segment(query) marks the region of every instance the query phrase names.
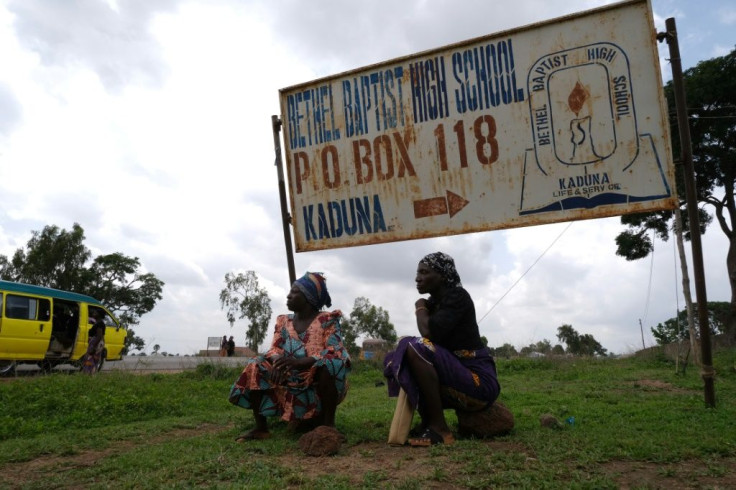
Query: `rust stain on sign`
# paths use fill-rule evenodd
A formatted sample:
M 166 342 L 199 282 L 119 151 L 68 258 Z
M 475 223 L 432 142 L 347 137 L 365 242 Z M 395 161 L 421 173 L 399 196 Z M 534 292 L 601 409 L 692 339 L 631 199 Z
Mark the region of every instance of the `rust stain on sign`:
M 415 219 L 448 214 L 451 218 L 463 209 L 469 202 L 461 196 L 448 190 L 445 197 L 437 197 L 418 200 L 414 202 L 414 215 Z

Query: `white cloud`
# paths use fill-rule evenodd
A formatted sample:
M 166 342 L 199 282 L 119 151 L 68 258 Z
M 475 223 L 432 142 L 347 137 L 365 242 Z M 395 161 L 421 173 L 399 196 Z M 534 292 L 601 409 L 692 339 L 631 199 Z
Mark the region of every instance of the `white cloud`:
M 274 314 L 284 311 L 288 280 L 279 205 L 271 116 L 279 113 L 278 89 L 373 63 L 610 3 L 594 0 L 558 3 L 524 0 L 507 9 L 481 0 L 458 2 L 296 2 L 175 1 L 151 2 L 86 0 L 75 2 L 12 0 L 0 6 L 0 194 L 0 254 L 9 255 L 27 243 L 31 232 L 52 224 L 67 229 L 80 222 L 94 254 L 120 252 L 140 259 L 145 269 L 166 282 L 163 299 L 153 312 L 145 316 L 135 332 L 168 352 L 193 353 L 206 346 L 206 337 L 232 334 L 217 301 L 226 271 L 256 270 L 273 303 Z M 615 255 L 614 237 L 621 229 L 616 218 L 574 223 L 562 224 L 297 254 L 295 271 L 324 270 L 335 306 L 349 313 L 356 297 L 364 296 L 388 311 L 400 335 L 414 334 L 415 270 L 420 257 L 440 249 L 455 256 L 464 284 L 474 297 L 482 334 L 495 346 L 508 342 L 520 347 L 545 338 L 555 342 L 556 327 L 567 322 L 582 333 L 591 333 L 608 349 L 619 352 L 641 344 L 640 317 L 650 345 L 649 327 L 674 315 L 676 303 L 671 243 L 659 244 L 654 258 L 630 263 Z M 677 14 L 681 40 L 685 68 L 733 43 L 730 33 L 716 30 L 704 11 L 682 0 L 654 0 L 657 29 L 662 29 L 666 17 Z M 706 236 L 709 299 L 728 298 L 724 240 L 715 227 Z M 666 44 L 659 47 L 666 79 Z M 242 342 L 244 328 L 236 326 L 236 338 Z

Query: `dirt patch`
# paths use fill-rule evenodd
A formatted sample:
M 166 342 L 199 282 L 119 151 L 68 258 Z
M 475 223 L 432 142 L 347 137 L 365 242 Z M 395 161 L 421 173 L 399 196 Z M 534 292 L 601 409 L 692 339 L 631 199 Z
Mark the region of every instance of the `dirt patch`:
M 398 484 L 405 481 L 422 482 L 422 488 L 459 488 L 445 481 L 433 481 L 437 472 L 450 476 L 459 474 L 466 462 L 455 458 L 451 448 L 439 453 L 431 453 L 431 448 L 394 447 L 382 442 L 362 442 L 358 444 L 344 446 L 338 455 L 333 457 L 311 458 L 303 457 L 297 471 L 307 480 L 330 474 L 349 476 L 351 485 L 357 488 L 365 485 L 367 476 L 372 475 L 383 483 Z M 487 453 L 508 452 L 527 453 L 528 449 L 520 443 L 487 441 Z M 279 464 L 288 467 L 294 466 L 294 453 L 278 457 Z
M 641 388 L 648 390 L 659 391 L 665 391 L 675 393 L 693 393 L 693 391 L 681 388 L 667 382 L 659 380 L 646 379 L 642 379 L 634 382 L 634 387 Z
M 665 488 L 674 490 L 698 488 L 736 488 L 736 458 L 726 458 L 721 460 L 710 460 L 706 462 L 695 460 L 682 461 L 675 463 L 663 464 L 643 462 L 624 462 L 618 461 L 601 464 L 602 471 L 616 481 L 619 489 L 646 488 Z
M 351 486 L 362 487 L 373 482 L 378 486 L 400 486 L 406 482 L 421 482 L 421 488 L 463 489 L 459 482 L 465 481 L 460 477 L 467 469 L 467 461 L 458 458 L 452 448 L 426 448 L 394 447 L 382 442 L 345 443 L 336 456 L 322 457 L 305 457 L 296 447 L 275 458 L 275 466 L 294 469 L 297 476 L 287 487 L 297 488 L 324 475 L 334 474 L 349 478 Z M 690 460 L 667 464 L 633 461 L 611 461 L 584 468 L 578 467 L 574 461 L 567 462 L 570 471 L 585 471 L 610 478 L 620 489 L 645 488 L 688 489 L 693 488 L 736 488 L 736 457 L 707 460 Z M 45 456 L 29 461 L 3 465 L 0 477 L 0 488 L 9 488 L 41 486 L 50 474 L 64 473 L 95 465 L 101 460 L 131 451 L 140 446 L 162 443 L 168 440 L 198 437 L 203 434 L 230 431 L 232 427 L 213 424 L 204 424 L 195 428 L 179 429 L 156 435 L 145 441 L 122 441 L 105 450 L 79 452 L 72 455 Z M 483 442 L 480 450 L 492 454 L 519 454 L 530 464 L 538 463 L 534 454 L 527 446 L 516 442 L 488 440 Z M 234 444 L 246 461 L 265 458 L 257 444 Z

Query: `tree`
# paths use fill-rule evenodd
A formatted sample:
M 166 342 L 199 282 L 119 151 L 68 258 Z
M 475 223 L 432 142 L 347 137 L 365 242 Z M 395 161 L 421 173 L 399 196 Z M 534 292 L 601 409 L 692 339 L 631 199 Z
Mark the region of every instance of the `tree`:
M 389 314 L 383 308 L 372 305 L 368 299 L 364 297 L 359 297 L 355 299 L 353 310 L 350 315 L 349 324 L 356 336 L 363 334 L 370 338 L 381 339 L 386 340 L 389 344 L 393 344 L 397 341 L 397 336 L 394 325 L 389 320 Z
M 143 273 L 139 272 L 141 265 L 138 257 L 128 257 L 120 253 L 105 254 L 95 258 L 89 270 L 86 288 L 92 296 L 98 299 L 114 312 L 120 321 L 127 325 L 137 325 L 142 315 L 152 310 L 157 302 L 162 298 L 162 290 L 164 283 L 151 273 Z
M 10 261 L 5 255 L 0 255 L 0 275 L 7 280 L 83 293 L 86 280 L 86 271 L 85 266 L 91 256 L 91 252 L 84 244 L 84 231 L 80 225 L 75 223 L 70 232 L 53 225 L 46 226 L 42 231 L 32 231 L 32 238 L 27 242 L 26 249 L 18 248 Z
M 248 271 L 244 273 L 226 273 L 224 280 L 226 285 L 219 294 L 221 309 L 226 309 L 226 317 L 232 328 L 236 320 L 247 318 L 249 324 L 246 330 L 246 344 L 253 352 L 258 352 L 258 347 L 265 339 L 268 326 L 272 313 L 272 309 L 270 305 L 270 299 L 265 289 L 259 286 L 257 275 L 254 271 Z
M 160 351 L 160 346 L 159 344 L 155 344 L 153 347 L 153 354 L 158 354 L 159 349 Z
M 676 317 L 671 318 L 651 329 L 653 335 L 659 345 L 664 345 L 682 340 L 686 341 L 690 339 L 690 331 L 688 323 L 688 316 L 686 311 L 680 311 Z M 708 321 L 710 329 L 712 335 L 717 335 L 725 332 L 730 313 L 730 303 L 726 302 L 708 302 Z M 694 320 L 697 324 L 697 304 L 694 304 L 695 316 Z M 693 331 L 697 334 L 700 330 L 694 327 Z
M 342 338 L 343 344 L 348 351 L 351 356 L 358 356 L 361 348 L 356 344 L 358 336 L 353 325 L 349 319 L 344 318 L 340 323 L 340 327 Z
M 727 55 L 701 62 L 683 73 L 688 109 L 688 117 L 691 137 L 697 199 L 701 205 L 711 207 L 721 230 L 728 238 L 729 244 L 726 256 L 726 263 L 731 291 L 729 319 L 726 327 L 731 336 L 736 335 L 736 236 L 733 231 L 736 224 L 736 201 L 734 195 L 736 188 L 736 48 Z M 669 211 L 622 216 L 621 223 L 629 227 L 616 238 L 617 254 L 629 260 L 635 260 L 648 256 L 654 246 L 646 232 L 653 230 L 656 236 L 666 241 L 672 228 L 673 213 Z M 685 239 L 690 239 L 681 165 L 676 167 L 678 187 Z M 672 128 L 676 128 L 676 115 L 673 83 L 669 82 L 665 88 Z M 699 207 L 700 233 L 704 233 L 712 219 L 704 208 Z M 672 130 L 673 148 L 676 155 L 680 153 L 680 144 L 678 130 Z
M 570 325 L 565 324 L 557 328 L 557 337 L 560 342 L 564 343 L 567 347 L 566 352 L 570 353 L 574 353 L 580 350 L 580 341 L 578 332 Z
M 580 336 L 580 351 L 576 353 L 574 352 L 572 353 L 585 356 L 590 356 L 599 355 L 603 356 L 607 354 L 607 350 L 590 334 L 584 334 Z
M 551 352 L 552 348 L 551 342 L 546 339 L 542 339 L 544 340 L 540 341 L 533 345 L 534 351 L 539 352 L 543 354 L 548 354 Z
M 76 292 L 94 297 L 106 306 L 128 330 L 123 354 L 127 354 L 131 348 L 142 350 L 146 343 L 136 335 L 131 326 L 138 325 L 141 316 L 151 311 L 162 297 L 163 282 L 153 274 L 140 272 L 141 264 L 137 257 L 128 257 L 119 252 L 98 256 L 89 263 L 92 253 L 84 244 L 85 237 L 83 228 L 75 222 L 70 232 L 51 224 L 40 231 L 34 231 L 25 249 L 17 249 L 11 260 L 0 254 L 0 277 L 9 280 Z
M 509 343 L 505 343 L 500 347 L 492 349 L 491 348 L 491 352 L 494 357 L 501 357 L 506 358 L 517 357 L 518 353 L 515 347 Z
M 590 334 L 581 335 L 570 325 L 566 324 L 558 327 L 557 339 L 567 345 L 566 353 L 583 356 L 606 355 L 607 350 Z

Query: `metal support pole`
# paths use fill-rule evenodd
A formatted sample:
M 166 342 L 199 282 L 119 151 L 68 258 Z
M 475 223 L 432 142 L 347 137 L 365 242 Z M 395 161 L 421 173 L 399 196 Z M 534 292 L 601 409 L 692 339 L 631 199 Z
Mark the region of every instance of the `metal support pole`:
M 666 33 L 658 35 L 658 40 L 664 38 L 668 44 L 673 78 L 673 82 L 683 166 L 689 226 L 691 238 L 692 257 L 699 325 L 701 346 L 702 377 L 704 382 L 705 403 L 707 407 L 715 407 L 714 379 L 706 289 L 697 200 L 695 185 L 695 175 L 692 156 L 692 148 L 689 127 L 686 99 L 675 19 L 669 17 L 666 21 Z
M 280 201 L 284 238 L 289 276 L 289 285 L 293 284 L 296 279 L 291 232 L 290 228 L 291 218 L 287 206 L 285 181 L 282 162 L 280 140 L 281 122 L 277 115 L 272 115 L 272 124 L 275 154 L 275 164 L 277 168 Z

